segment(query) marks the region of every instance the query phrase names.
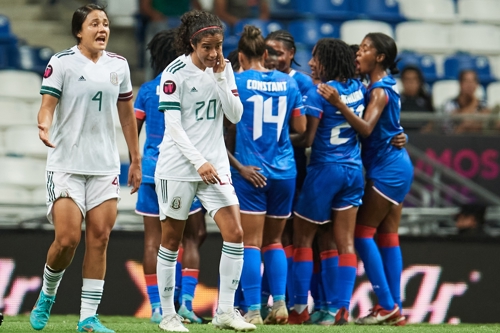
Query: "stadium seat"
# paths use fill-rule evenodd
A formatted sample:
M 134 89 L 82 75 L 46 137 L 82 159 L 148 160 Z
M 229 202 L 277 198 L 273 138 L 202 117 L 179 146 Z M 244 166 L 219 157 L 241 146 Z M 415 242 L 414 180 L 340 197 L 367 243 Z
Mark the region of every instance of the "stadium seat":
M 130 161 L 128 147 L 121 127 L 119 121 L 118 121 L 115 128 L 116 132 L 116 138 L 117 146 L 120 157 L 120 161 L 129 163 L 128 162 Z M 142 154 L 144 145 L 146 137 L 146 132 L 144 127 L 139 137 L 139 149 L 142 156 Z
M 130 195 L 130 190 L 126 189 L 123 189 L 120 193 L 120 200 L 118 203 L 118 210 L 123 211 L 134 211 L 136 206 L 137 200 L 137 193 L 131 194 Z
M 301 17 L 303 13 L 299 10 L 299 6 L 300 0 L 270 0 L 270 6 L 271 16 L 275 18 L 296 18 Z
M 339 26 L 328 22 L 320 21 L 315 21 L 309 20 L 307 21 L 294 21 L 290 23 L 288 27 L 288 31 L 294 36 L 295 42 L 306 45 L 312 47 L 319 39 L 328 37 L 335 38 L 339 38 Z
M 393 29 L 392 29 L 391 25 L 385 22 L 369 20 L 351 20 L 343 23 L 340 28 L 340 38 L 348 44 L 360 44 L 366 35 L 367 34 L 373 32 L 380 32 L 385 34 L 391 37 L 394 37 Z
M 24 158 L 14 157 L 1 157 L 0 160 L 0 179 L 0 183 L 3 188 L 4 185 L 21 186 L 29 189 L 33 189 L 45 185 L 45 170 L 46 162 L 42 160 L 23 157 Z
M 426 22 L 402 22 L 396 26 L 395 34 L 397 45 L 399 50 L 409 50 L 426 53 L 448 53 L 452 51 L 451 44 L 450 30 L 449 26 L 436 23 Z
M 446 57 L 444 63 L 444 79 L 458 79 L 459 74 L 462 70 L 471 69 L 475 71 L 478 75 L 479 81 L 483 84 L 488 84 L 495 80 L 495 77 L 493 76 L 488 58 L 484 56 L 476 56 L 465 53 L 459 53 Z
M 134 15 L 138 12 L 139 8 L 139 1 L 135 0 L 107 0 L 107 13 L 113 26 L 122 27 L 135 27 L 135 20 Z
M 2 185 L 0 188 L 0 205 L 27 205 L 32 204 L 32 193 L 27 189 L 23 187 L 12 186 Z
M 451 31 L 451 39 L 453 48 L 459 51 L 475 53 L 476 54 L 496 54 L 500 53 L 500 28 L 494 25 L 478 24 L 456 24 Z
M 454 98 L 458 96 L 460 88 L 458 80 L 441 80 L 434 83 L 432 87 L 433 105 L 436 110 L 441 110 L 447 101 Z M 480 99 L 484 99 L 485 95 L 485 91 L 482 85 L 479 85 L 476 91 L 476 96 Z
M 395 23 L 400 22 L 406 20 L 402 14 L 401 16 L 398 0 L 355 0 L 357 10 L 355 11 L 363 18 L 382 21 Z
M 227 57 L 230 52 L 238 48 L 239 37 L 232 35 L 229 36 L 225 37 L 223 43 L 223 52 L 225 57 Z
M 48 148 L 40 141 L 37 128 L 32 125 L 25 125 L 23 126 L 12 126 L 6 129 L 4 134 L 5 146 L 5 153 L 8 155 L 25 156 L 29 156 L 46 160 Z
M 37 120 L 34 116 L 34 111 L 30 104 L 19 102 L 13 99 L 0 99 L 0 129 L 11 126 L 18 125 L 36 125 Z
M 354 11 L 353 0 L 300 0 L 298 8 L 301 12 L 313 14 L 315 18 L 325 19 L 332 20 L 345 20 L 352 19 L 356 17 L 356 13 Z
M 452 0 L 398 0 L 400 9 L 403 16 L 408 19 L 414 20 L 435 21 L 433 22 L 452 23 L 456 19 L 455 6 Z
M 276 21 L 269 21 L 257 19 L 245 19 L 238 21 L 238 22 L 234 27 L 234 31 L 233 31 L 235 35 L 240 35 L 245 25 L 253 25 L 261 29 L 262 33 L 264 37 L 268 35 L 270 33 L 274 31 L 279 30 L 284 28 L 282 24 Z
M 5 97 L 23 100 L 30 102 L 39 101 L 41 100 L 41 95 L 39 94 L 41 85 L 41 77 L 33 72 L 14 70 L 0 70 L 0 97 Z
M 37 187 L 31 191 L 31 200 L 33 205 L 45 205 L 46 203 L 46 185 L 42 186 Z
M 19 47 L 19 53 L 20 57 L 19 62 L 19 68 L 25 70 L 33 71 L 41 75 L 43 75 L 49 61 L 51 57 L 55 52 L 51 48 L 47 47 L 35 47 L 27 45 L 22 45 L 24 46 Z
M 458 15 L 460 20 L 465 21 L 475 21 L 485 23 L 497 24 L 500 17 L 500 1 L 496 0 L 458 0 Z
M 0 35 L 6 35 L 11 33 L 10 21 L 8 17 L 0 14 Z
M 398 64 L 398 68 L 402 71 L 406 67 L 410 65 L 416 66 L 421 70 L 424 77 L 425 81 L 430 83 L 435 82 L 438 78 L 436 67 L 436 63 L 435 58 L 431 55 L 425 55 L 413 52 L 403 51 L 398 54 L 399 61 Z
M 486 92 L 487 100 L 488 107 L 492 109 L 497 106 L 500 105 L 500 82 L 493 82 L 487 86 Z

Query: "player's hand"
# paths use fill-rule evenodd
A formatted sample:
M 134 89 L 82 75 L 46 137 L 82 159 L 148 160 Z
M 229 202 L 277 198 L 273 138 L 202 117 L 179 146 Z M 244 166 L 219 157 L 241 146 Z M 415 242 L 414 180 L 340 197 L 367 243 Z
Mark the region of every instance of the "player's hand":
M 321 83 L 318 86 L 317 92 L 323 97 L 332 105 L 338 108 L 339 108 L 342 103 L 343 103 L 340 98 L 338 91 L 334 88 L 326 84 Z
M 200 176 L 204 182 L 208 185 L 212 184 L 221 183 L 221 181 L 215 168 L 208 162 L 206 162 L 197 170 Z
M 268 179 L 258 171 L 262 169 L 261 168 L 254 166 L 243 166 L 239 171 L 240 175 L 249 182 L 256 187 L 260 187 L 262 188 L 267 185 L 266 180 Z
M 132 187 L 130 194 L 132 194 L 138 191 L 140 185 L 142 180 L 142 177 L 141 166 L 139 162 L 132 162 L 130 165 L 129 169 L 127 185 Z
M 224 72 L 226 66 L 226 62 L 223 55 L 222 50 L 221 50 L 217 52 L 217 55 L 216 64 L 213 68 L 213 72 L 216 73 L 220 73 Z
M 397 148 L 401 149 L 406 145 L 407 141 L 406 135 L 404 132 L 394 136 L 391 140 L 391 144 Z
M 38 124 L 39 132 L 39 137 L 40 139 L 46 146 L 51 148 L 55 148 L 55 145 L 50 142 L 49 139 L 49 127 L 43 124 Z

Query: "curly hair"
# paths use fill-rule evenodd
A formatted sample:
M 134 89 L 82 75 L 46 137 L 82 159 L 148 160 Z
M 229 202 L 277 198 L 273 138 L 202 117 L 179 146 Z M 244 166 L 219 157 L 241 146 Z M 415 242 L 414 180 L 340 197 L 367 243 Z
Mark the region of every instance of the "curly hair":
M 396 43 L 391 37 L 382 33 L 369 33 L 364 37 L 371 40 L 378 54 L 385 54 L 385 59 L 381 62 L 382 67 L 386 70 L 388 69 L 392 74 L 398 74 L 399 70 L 397 67 L 397 62 L 400 60 L 396 60 L 398 52 Z
M 238 44 L 238 51 L 243 53 L 246 57 L 250 59 L 261 58 L 264 54 L 266 50 L 266 45 L 260 29 L 258 27 L 251 25 L 245 25 Z
M 318 41 L 313 50 L 313 57 L 316 57 L 322 68 L 320 75 L 322 80 L 327 81 L 334 80 L 338 80 L 342 81 L 355 78 L 355 70 L 354 55 L 350 46 L 340 39 L 328 38 L 323 38 Z
M 175 45 L 178 53 L 187 55 L 192 53 L 194 51 L 191 44 L 196 45 L 201 39 L 207 35 L 222 34 L 223 36 L 224 30 L 222 22 L 216 15 L 204 11 L 192 10 L 182 15 L 181 20 L 181 25 L 179 26 Z
M 177 56 L 174 46 L 175 38 L 177 33 L 177 29 L 170 29 L 161 31 L 154 36 L 148 44 L 147 48 L 150 52 L 151 57 L 150 61 L 155 77 L 165 69 Z

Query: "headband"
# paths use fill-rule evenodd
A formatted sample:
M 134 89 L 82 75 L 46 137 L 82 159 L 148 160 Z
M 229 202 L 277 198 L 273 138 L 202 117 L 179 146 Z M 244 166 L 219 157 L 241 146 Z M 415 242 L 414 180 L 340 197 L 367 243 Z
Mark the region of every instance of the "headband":
M 199 30 L 194 33 L 193 34 L 190 39 L 192 40 L 195 36 L 201 32 L 211 29 L 221 29 L 221 30 L 223 29 L 219 26 L 210 26 L 203 28 Z

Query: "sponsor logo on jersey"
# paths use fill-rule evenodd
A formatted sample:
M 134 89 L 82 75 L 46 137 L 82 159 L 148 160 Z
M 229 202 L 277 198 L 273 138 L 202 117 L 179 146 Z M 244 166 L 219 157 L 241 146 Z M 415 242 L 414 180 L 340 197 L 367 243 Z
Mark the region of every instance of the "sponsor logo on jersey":
M 118 74 L 115 72 L 111 72 L 110 75 L 110 81 L 113 85 L 117 86 L 119 83 L 118 78 Z
M 48 65 L 45 70 L 43 77 L 46 78 L 50 77 L 53 72 L 53 67 L 50 65 Z
M 78 82 L 79 81 L 86 81 L 86 80 L 83 75 L 79 78 Z
M 175 82 L 171 80 L 166 80 L 163 86 L 163 92 L 168 95 L 173 94 L 176 90 L 176 86 Z
M 171 203 L 171 208 L 175 210 L 177 210 L 181 208 L 181 198 L 179 197 L 174 197 Z
M 198 91 L 194 86 L 191 90 L 191 92 L 198 92 Z

